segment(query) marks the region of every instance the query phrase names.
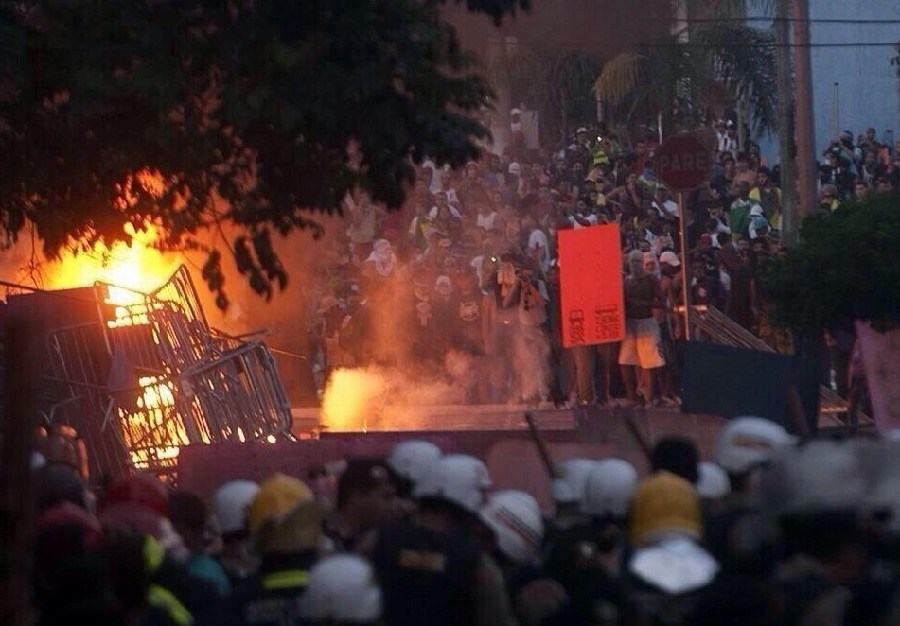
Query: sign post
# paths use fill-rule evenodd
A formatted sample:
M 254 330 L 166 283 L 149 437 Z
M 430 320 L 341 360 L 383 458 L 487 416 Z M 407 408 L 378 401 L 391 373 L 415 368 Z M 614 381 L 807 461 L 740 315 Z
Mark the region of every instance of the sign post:
M 663 142 L 658 155 L 656 167 L 660 180 L 678 193 L 679 217 L 679 235 L 682 258 L 682 284 L 684 307 L 685 339 L 690 341 L 692 332 L 691 318 L 689 266 L 685 233 L 686 223 L 686 209 L 684 192 L 693 190 L 708 178 L 712 165 L 712 158 L 710 151 L 697 135 L 688 132 L 671 136 Z
M 692 327 L 690 297 L 691 293 L 690 274 L 685 231 L 685 200 L 683 191 L 678 191 L 679 221 L 679 234 L 680 248 L 682 252 L 682 268 L 681 275 L 684 311 L 684 322 L 685 326 L 684 335 L 685 340 L 690 341 L 692 333 Z

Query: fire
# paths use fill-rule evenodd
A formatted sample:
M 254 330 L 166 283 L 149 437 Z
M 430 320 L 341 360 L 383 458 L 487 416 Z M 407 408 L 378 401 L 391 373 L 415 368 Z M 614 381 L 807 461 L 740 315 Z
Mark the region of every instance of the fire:
M 88 252 L 66 252 L 59 261 L 50 265 L 46 273 L 47 287 L 53 289 L 79 287 L 101 282 L 110 284 L 108 301 L 113 304 L 125 305 L 140 302 L 142 298 L 139 292 L 146 293 L 160 286 L 179 266 L 180 260 L 177 255 L 164 253 L 152 247 L 159 237 L 159 231 L 151 225 L 143 232 L 136 232 L 129 226 L 124 230 L 133 237 L 131 246 L 119 241 L 108 246 L 98 243 Z
M 64 260 L 50 267 L 45 286 L 59 288 L 97 283 L 85 292 L 111 305 L 96 307 L 96 320 L 55 328 L 48 339 L 53 368 L 61 383 L 76 386 L 75 399 L 86 396 L 87 408 L 67 413 L 68 420 L 102 426 L 90 430 L 97 455 L 96 469 L 113 473 L 133 469 L 164 473 L 175 470 L 181 446 L 237 439 L 276 442 L 275 434 L 287 432 L 292 417 L 270 353 L 265 345 L 222 335 L 208 327 L 188 268 L 152 247 L 153 232 L 138 238 L 132 246 L 114 245 L 79 254 L 67 254 Z M 113 290 L 114 280 L 123 285 Z M 247 408 L 236 415 L 235 407 Z M 123 447 L 131 458 L 123 458 Z
M 330 431 L 415 430 L 423 428 L 423 407 L 453 406 L 466 402 L 465 388 L 457 381 L 451 380 L 427 371 L 404 371 L 396 368 L 371 366 L 364 369 L 339 369 L 333 372 L 328 381 L 323 399 L 321 415 L 323 426 Z M 469 376 L 468 366 L 457 357 L 447 359 L 447 369 L 455 370 L 457 377 Z
M 362 370 L 338 369 L 331 373 L 323 399 L 322 416 L 327 429 L 332 431 L 365 430 L 369 419 L 379 412 L 385 392 L 386 384 L 382 376 L 375 372 Z
M 137 380 L 141 390 L 133 410 L 119 409 L 119 415 L 123 423 L 126 441 L 131 451 L 131 462 L 136 469 L 147 469 L 153 463 L 172 461 L 178 456 L 180 449 L 179 444 L 189 441 L 180 418 L 173 418 L 175 403 L 172 381 L 159 380 L 156 376 L 142 376 Z M 148 447 L 146 443 L 146 433 L 156 433 L 153 439 L 162 444 Z
M 133 238 L 131 246 L 119 241 L 108 246 L 98 242 L 88 251 L 66 251 L 59 260 L 49 264 L 45 270 L 46 288 L 57 289 L 88 286 L 100 282 L 108 285 L 105 295 L 106 302 L 115 305 L 115 319 L 106 321 L 109 328 L 149 324 L 148 309 L 144 295 L 158 288 L 177 270 L 180 260 L 177 255 L 165 254 L 152 246 L 159 237 L 159 231 L 152 226 L 141 232 L 136 232 L 128 225 L 124 231 Z M 188 441 L 183 425 L 177 415 L 172 382 L 158 379 L 153 376 L 143 376 L 134 381 L 136 399 L 131 407 L 119 407 L 118 414 L 126 442 L 130 450 L 132 465 L 138 470 L 168 462 L 173 463 L 179 452 L 179 446 Z

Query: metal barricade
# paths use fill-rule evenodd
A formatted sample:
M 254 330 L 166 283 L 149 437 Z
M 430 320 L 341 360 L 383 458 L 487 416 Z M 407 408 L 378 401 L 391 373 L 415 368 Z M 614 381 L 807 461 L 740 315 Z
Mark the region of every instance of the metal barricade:
M 258 339 L 246 340 L 225 336 L 209 328 L 188 271 L 182 266 L 165 285 L 148 295 L 98 283 L 98 320 L 92 323 L 50 331 L 47 342 L 52 368 L 49 377 L 64 399 L 56 418 L 77 428 L 91 450 L 92 473 L 116 475 L 134 469 L 163 473 L 173 472 L 181 445 L 237 440 L 252 440 L 291 432 L 291 408 L 268 347 Z M 122 304 L 105 302 L 113 292 L 129 302 Z

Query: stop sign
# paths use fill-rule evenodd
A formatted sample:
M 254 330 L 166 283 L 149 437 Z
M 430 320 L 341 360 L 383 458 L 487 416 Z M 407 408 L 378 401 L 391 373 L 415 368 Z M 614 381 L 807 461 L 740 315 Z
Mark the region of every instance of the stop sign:
M 674 135 L 666 139 L 660 148 L 656 161 L 656 168 L 659 178 L 667 185 L 677 191 L 688 191 L 694 189 L 706 180 L 712 167 L 712 154 L 699 137 L 693 134 L 686 133 Z

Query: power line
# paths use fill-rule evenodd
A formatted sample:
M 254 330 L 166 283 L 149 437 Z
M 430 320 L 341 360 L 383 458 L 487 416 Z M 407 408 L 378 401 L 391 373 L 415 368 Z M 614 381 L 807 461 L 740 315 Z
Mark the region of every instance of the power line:
M 896 24 L 900 24 L 900 19 L 856 19 L 834 18 L 812 18 L 804 20 L 789 17 L 785 18 L 781 18 L 761 16 L 754 17 L 732 18 L 695 18 L 673 19 L 652 18 L 652 21 L 659 21 L 669 23 L 696 23 L 700 24 L 709 23 L 733 23 L 756 22 L 774 22 L 778 21 L 811 23 L 816 24 L 833 24 L 850 25 L 883 24 L 887 25 Z
M 758 48 L 762 47 L 783 48 L 853 48 L 876 47 L 898 47 L 900 41 L 896 42 L 854 42 L 832 43 L 784 44 L 778 44 L 774 42 L 761 42 L 756 44 L 748 43 L 739 43 L 718 45 L 704 44 L 680 43 L 643 43 L 638 45 L 649 48 L 671 48 L 706 49 L 739 48 Z

